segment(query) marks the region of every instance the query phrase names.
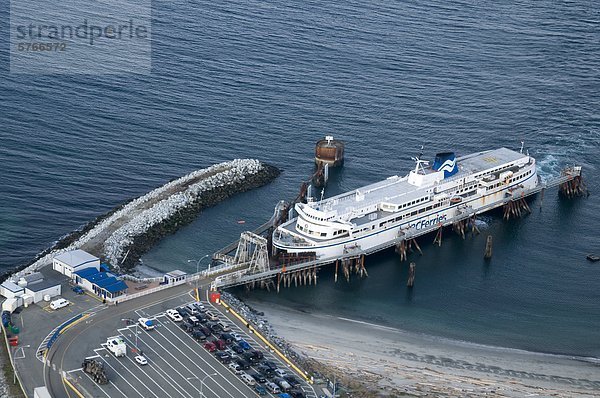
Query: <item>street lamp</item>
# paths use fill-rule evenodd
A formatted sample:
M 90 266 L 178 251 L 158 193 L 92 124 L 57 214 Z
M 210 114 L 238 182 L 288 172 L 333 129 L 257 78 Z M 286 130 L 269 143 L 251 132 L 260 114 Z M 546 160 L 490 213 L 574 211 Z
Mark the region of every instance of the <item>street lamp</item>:
M 207 254 L 199 259 L 196 263 L 196 278 L 197 276 L 196 283 L 196 288 L 198 288 L 198 281 L 200 278 L 198 274 L 199 272 L 199 265 L 202 260 L 208 257 L 210 257 L 211 256 Z M 187 260 L 188 263 L 194 262 L 196 260 Z M 208 270 L 210 271 L 210 262 Z
M 204 382 L 206 379 L 207 378 L 212 377 L 217 375 L 219 373 L 211 373 L 213 374 L 208 374 L 200 380 L 200 398 L 204 398 L 203 389 Z M 200 378 L 196 377 L 193 377 L 187 378 L 187 380 L 198 379 Z

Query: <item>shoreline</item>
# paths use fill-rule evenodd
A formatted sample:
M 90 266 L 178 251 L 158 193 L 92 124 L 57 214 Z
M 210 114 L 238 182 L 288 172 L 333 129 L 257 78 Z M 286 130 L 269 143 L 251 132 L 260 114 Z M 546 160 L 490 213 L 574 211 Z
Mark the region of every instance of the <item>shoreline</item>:
M 309 313 L 271 304 L 263 306 L 259 301 L 245 300 L 247 305 L 265 313 L 265 317 L 277 335 L 289 343 L 296 351 L 309 358 L 335 369 L 346 385 L 358 384 L 371 391 L 372 396 L 418 396 L 432 394 L 446 396 L 523 396 L 529 394 L 582 397 L 593 396 L 600 388 L 600 379 L 597 361 L 586 361 L 584 357 L 571 357 L 554 354 L 530 352 L 511 348 L 494 347 L 417 334 L 357 320 L 316 313 Z

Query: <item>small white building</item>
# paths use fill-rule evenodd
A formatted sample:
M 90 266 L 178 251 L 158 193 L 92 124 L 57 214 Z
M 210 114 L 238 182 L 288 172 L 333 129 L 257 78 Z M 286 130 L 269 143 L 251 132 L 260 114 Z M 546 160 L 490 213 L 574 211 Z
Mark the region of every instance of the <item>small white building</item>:
M 179 270 L 174 270 L 169 272 L 164 275 L 164 281 L 163 283 L 167 284 L 171 284 L 185 280 L 187 276 L 187 273 Z
M 9 280 L 7 280 L 0 285 L 0 295 L 8 299 L 16 297 L 24 293 L 24 288 Z
M 44 280 L 33 284 L 30 284 L 25 287 L 25 294 L 33 296 L 33 303 L 37 303 L 43 300 L 46 295 L 53 297 L 59 296 L 61 293 L 61 285 L 59 282 L 55 282 Z
M 80 249 L 77 249 L 72 251 L 66 252 L 54 257 L 53 262 L 53 269 L 65 275 L 70 278 L 72 278 L 74 273 L 79 270 L 92 267 L 99 271 L 100 269 L 100 259 Z

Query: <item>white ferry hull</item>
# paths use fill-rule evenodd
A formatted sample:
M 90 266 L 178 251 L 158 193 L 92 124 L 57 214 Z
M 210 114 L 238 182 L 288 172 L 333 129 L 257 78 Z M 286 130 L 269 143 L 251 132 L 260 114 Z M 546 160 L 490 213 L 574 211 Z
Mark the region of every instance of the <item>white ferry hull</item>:
M 518 172 L 531 170 L 528 176 L 514 184 L 507 184 L 492 192 L 480 195 L 473 195 L 457 204 L 451 204 L 444 208 L 439 208 L 392 224 L 388 227 L 377 228 L 359 233 L 351 233 L 347 236 L 341 238 L 319 241 L 306 245 L 289 245 L 277 238 L 277 231 L 274 232 L 273 246 L 280 251 L 290 254 L 312 253 L 319 259 L 330 258 L 338 258 L 346 254 L 349 248 L 358 247 L 361 253 L 372 253 L 393 246 L 405 231 L 410 231 L 411 238 L 431 232 L 442 226 L 450 225 L 455 218 L 459 216 L 460 209 L 468 205 L 470 214 L 478 214 L 489 211 L 504 204 L 511 190 L 519 189 L 528 190 L 536 187 L 539 183 L 534 161 Z

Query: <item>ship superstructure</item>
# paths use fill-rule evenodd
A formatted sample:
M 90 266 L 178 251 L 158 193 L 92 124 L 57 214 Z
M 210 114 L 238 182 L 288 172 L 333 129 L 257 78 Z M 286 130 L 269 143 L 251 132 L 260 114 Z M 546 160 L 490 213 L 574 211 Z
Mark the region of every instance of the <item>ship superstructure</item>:
M 453 152 L 438 153 L 432 165 L 419 158 L 415 158 L 416 166 L 405 177 L 393 176 L 379 182 L 319 201 L 310 200 L 306 203 L 297 203 L 294 208 L 298 216 L 279 226 L 273 233 L 273 244 L 276 249 L 290 254 L 303 253 L 320 258 L 340 256 L 351 247 L 366 251 L 376 248 L 385 248 L 387 242 L 393 242 L 406 231 L 417 232 L 436 225 L 443 226 L 461 212 L 477 213 L 479 208 L 483 212 L 503 204 L 503 199 L 508 195 L 514 196 L 520 190 L 535 188 L 540 182 L 536 173 L 535 159 L 527 154 L 504 148 L 500 148 L 456 158 Z

